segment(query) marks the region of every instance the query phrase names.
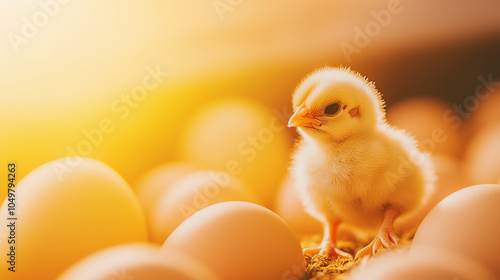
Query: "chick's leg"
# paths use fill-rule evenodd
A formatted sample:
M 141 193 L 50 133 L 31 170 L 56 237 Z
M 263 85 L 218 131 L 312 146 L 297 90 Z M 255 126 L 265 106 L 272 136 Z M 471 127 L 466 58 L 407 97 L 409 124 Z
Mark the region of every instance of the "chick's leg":
M 378 249 L 382 246 L 386 248 L 389 248 L 393 242 L 397 247 L 400 243 L 400 238 L 395 234 L 393 225 L 396 218 L 399 216 L 400 212 L 397 208 L 393 206 L 389 206 L 385 211 L 384 215 L 384 219 L 382 224 L 377 235 L 371 243 L 367 246 L 362 249 L 356 254 L 355 258 L 363 257 L 363 256 L 371 254 L 375 254 Z
M 302 251 L 306 255 L 316 255 L 318 254 L 331 257 L 335 257 L 352 258 L 352 255 L 337 248 L 336 241 L 337 229 L 341 222 L 338 221 L 331 222 L 325 223 L 324 235 L 323 240 L 319 247 L 311 248 L 307 248 Z

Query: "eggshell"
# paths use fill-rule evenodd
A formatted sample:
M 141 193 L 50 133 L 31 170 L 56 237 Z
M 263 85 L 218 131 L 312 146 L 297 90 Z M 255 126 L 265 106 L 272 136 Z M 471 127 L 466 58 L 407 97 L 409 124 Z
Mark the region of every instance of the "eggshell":
M 223 202 L 203 209 L 180 225 L 170 236 L 163 245 L 162 252 L 167 253 L 171 250 L 180 251 L 206 264 L 225 280 L 252 280 L 301 279 L 305 272 L 305 262 L 299 242 L 287 224 L 277 215 L 271 211 L 261 206 L 246 202 Z
M 433 155 L 432 158 L 435 173 L 436 181 L 435 180 L 436 189 L 444 194 L 443 198 L 448 195 L 460 189 L 470 186 L 470 183 L 466 175 L 466 171 L 462 161 L 450 156 L 444 155 Z
M 407 232 L 413 234 L 426 215 L 443 199 L 454 192 L 471 185 L 466 175 L 462 162 L 453 157 L 441 154 L 432 155 L 432 159 L 435 173 L 434 191 L 429 195 L 420 208 L 409 215 L 397 219 L 394 226 L 397 231 Z
M 178 180 L 184 176 L 189 174 L 198 170 L 198 168 L 192 164 L 184 162 L 175 162 L 158 167 L 150 171 L 144 175 L 136 186 L 135 189 L 138 199 L 144 211 L 148 225 L 148 228 L 152 228 L 152 214 L 162 193 L 167 190 Z M 149 239 L 152 240 L 151 231 Z
M 493 184 L 497 183 L 500 177 L 500 150 L 499 146 L 500 140 L 500 123 L 496 123 L 488 126 L 479 131 L 474 137 L 467 147 L 465 154 L 465 161 L 467 173 L 473 184 L 482 184 L 484 183 Z
M 500 110 L 497 109 L 500 108 L 500 87 L 496 87 L 492 88 L 488 88 L 484 90 L 480 93 L 482 98 L 476 98 L 477 103 L 472 103 L 464 109 L 469 109 L 466 113 L 471 115 L 465 115 L 471 118 L 466 119 L 467 123 L 466 122 L 467 134 L 465 137 L 469 136 L 473 136 L 477 134 L 481 129 L 491 124 L 500 123 Z
M 299 195 L 295 187 L 293 179 L 289 174 L 284 179 L 278 192 L 275 203 L 275 211 L 280 217 L 284 219 L 297 235 L 308 234 L 318 234 L 323 232 L 323 226 L 321 223 L 306 212 Z
M 188 126 L 180 142 L 182 144 L 181 153 L 183 159 L 194 162 L 205 168 L 215 170 L 221 170 L 229 174 L 240 178 L 248 184 L 262 199 L 265 205 L 271 205 L 276 191 L 288 165 L 291 142 L 285 129 L 287 125 L 277 116 L 273 115 L 271 110 L 253 101 L 242 99 L 233 99 L 220 101 L 207 106 L 204 110 L 195 115 Z
M 219 280 L 220 278 L 204 265 L 178 252 L 168 254 L 159 256 L 160 246 L 144 244 L 128 244 L 118 246 L 100 251 L 85 258 L 74 265 L 61 275 L 57 280 L 123 280 L 127 279 L 162 280 L 168 279 L 183 280 L 197 280 L 201 279 L 212 280 Z
M 15 217 L 17 217 L 15 239 L 17 261 L 14 274 L 6 269 L 10 265 L 6 261 L 9 250 L 7 242 L 0 244 L 0 255 L 2 259 L 0 266 L 0 279 L 53 279 L 65 269 L 78 260 L 98 250 L 123 243 L 146 241 L 146 227 L 144 217 L 139 204 L 134 194 L 122 177 L 104 163 L 88 158 L 63 158 L 46 164 L 29 173 L 16 187 Z M 7 228 L 7 199 L 2 205 L 0 215 L 3 226 L 0 230 L 5 235 Z
M 417 97 L 404 100 L 391 106 L 387 110 L 387 119 L 390 124 L 405 130 L 417 140 L 422 150 L 429 153 L 436 154 L 441 153 L 456 157 L 461 154 L 462 144 L 459 131 L 453 127 L 453 122 L 447 121 L 445 115 L 449 110 L 452 117 L 457 117 L 448 105 L 436 99 L 424 97 Z
M 185 176 L 177 181 L 167 190 L 161 194 L 153 211 L 152 216 L 151 234 L 153 242 L 163 244 L 168 236 L 186 219 L 200 210 L 206 207 L 220 202 L 229 201 L 239 201 L 258 202 L 254 195 L 241 181 L 234 177 L 230 176 L 224 176 L 220 177 L 220 172 L 210 171 L 200 171 Z
M 435 206 L 422 222 L 415 235 L 413 242 L 412 247 L 430 247 L 451 252 L 451 253 L 468 257 L 480 263 L 491 270 L 498 276 L 500 276 L 500 243 L 498 239 L 500 236 L 500 185 L 489 184 L 491 185 L 478 185 L 465 188 L 454 193 L 442 200 L 439 204 Z
M 466 280 L 474 280 L 478 279 L 491 280 L 496 279 L 490 270 L 472 260 L 463 256 L 457 255 L 444 251 L 427 248 L 426 250 L 414 250 L 410 252 L 406 250 L 381 253 L 363 261 L 347 275 L 346 280 L 402 280 L 420 280 L 424 279 L 429 280 L 451 280 L 455 279 Z

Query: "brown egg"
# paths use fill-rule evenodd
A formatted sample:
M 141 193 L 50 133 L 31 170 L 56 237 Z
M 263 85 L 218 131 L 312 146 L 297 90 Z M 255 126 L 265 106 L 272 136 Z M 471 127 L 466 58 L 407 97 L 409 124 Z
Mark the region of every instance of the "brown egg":
M 288 138 L 288 133 L 285 129 L 286 125 L 269 109 L 257 102 L 245 99 L 230 99 L 216 102 L 209 105 L 193 117 L 181 139 L 181 153 L 184 160 L 195 162 L 204 168 L 214 170 L 221 170 L 228 174 L 244 180 L 248 185 L 262 200 L 265 205 L 271 205 L 281 179 L 285 173 L 289 159 L 290 146 L 291 142 Z
M 436 178 L 436 188 L 440 190 L 444 190 L 449 194 L 457 190 L 470 186 L 465 173 L 465 169 L 462 161 L 453 157 L 441 154 L 431 156 L 434 165 L 434 169 Z
M 497 279 L 492 272 L 480 264 L 469 258 L 443 251 L 427 248 L 424 250 L 411 250 L 391 251 L 377 254 L 373 257 L 364 260 L 360 264 L 347 274 L 346 280 L 423 280 L 456 280 L 474 280 L 478 279 L 487 280 Z
M 500 234 L 500 185 L 490 184 L 488 185 L 477 185 L 465 188 L 450 195 L 441 201 L 425 218 L 418 229 L 413 240 L 412 248 L 424 248 L 429 247 L 450 252 L 450 253 L 470 258 L 493 271 L 496 275 L 500 275 L 500 244 L 499 240 Z
M 259 205 L 246 202 L 223 202 L 203 209 L 180 225 L 167 239 L 162 248 L 162 252 L 167 253 L 171 250 L 179 251 L 205 264 L 225 280 L 255 280 L 302 279 L 305 273 L 305 262 L 299 242 L 288 225 L 275 213 Z
M 497 183 L 500 177 L 500 122 L 498 123 L 494 123 L 480 130 L 478 134 L 475 135 L 467 147 L 465 154 L 466 171 L 472 183 L 476 184 L 489 183 L 493 184 Z
M 219 176 L 223 173 L 212 171 L 200 171 L 186 175 L 177 181 L 167 190 L 160 194 L 151 216 L 152 220 L 150 231 L 153 242 L 163 244 L 168 236 L 185 220 L 198 211 L 209 206 L 220 202 L 231 201 L 236 201 L 259 202 L 253 192 L 237 178 L 230 176 Z
M 458 129 L 459 128 L 454 126 L 454 121 L 457 116 L 447 104 L 435 99 L 423 97 L 418 97 L 405 100 L 393 105 L 387 109 L 387 119 L 390 124 L 398 128 L 405 130 L 417 140 L 422 150 L 432 154 L 445 154 L 456 157 L 460 155 L 462 144 Z
M 127 183 L 115 170 L 103 163 L 89 158 L 74 157 L 55 160 L 39 167 L 30 173 L 17 184 L 15 192 L 6 199 L 0 209 L 0 220 L 3 224 L 0 228 L 0 236 L 8 236 L 10 242 L 0 240 L 0 279 L 19 280 L 31 279 L 44 280 L 52 280 L 63 271 L 81 258 L 101 249 L 121 244 L 135 242 L 147 242 L 147 230 L 144 216 L 137 198 Z M 13 272 L 8 270 L 11 266 L 17 271 Z M 18 220 L 8 220 L 9 216 Z
M 466 119 L 466 125 L 468 137 L 466 138 L 471 138 L 483 128 L 491 124 L 500 122 L 500 88 L 496 87 L 491 87 L 493 88 L 488 88 L 482 91 L 480 97 L 476 98 L 474 103 L 468 104 L 468 113 L 470 113 Z
M 183 162 L 175 162 L 158 167 L 150 171 L 144 175 L 136 186 L 135 191 L 145 213 L 146 219 L 148 224 L 148 228 L 152 228 L 152 214 L 162 193 L 167 190 L 178 180 L 184 176 L 189 174 L 198 170 L 198 168 L 191 163 Z M 150 229 L 149 235 L 149 239 L 152 240 L 151 231 Z
M 59 280 L 124 280 L 128 279 L 147 280 L 162 280 L 166 279 L 185 280 L 197 280 L 201 279 L 212 280 L 221 280 L 218 276 L 204 265 L 191 258 L 190 258 L 179 252 L 174 252 L 164 255 L 159 254 L 160 246 L 145 244 L 129 244 L 115 247 L 114 247 L 95 253 L 85 258 L 74 265 L 57 278 Z
M 287 222 L 287 223 L 294 231 L 297 235 L 308 234 L 315 234 L 322 233 L 323 229 L 323 225 L 321 223 L 306 212 L 299 195 L 294 185 L 293 178 L 289 175 L 284 178 L 284 179 L 278 192 L 275 202 L 275 212 Z
M 426 198 L 422 207 L 417 211 L 406 217 L 402 217 L 395 222 L 395 230 L 413 233 L 424 218 L 440 201 L 449 195 L 463 188 L 470 186 L 470 183 L 467 177 L 461 161 L 453 157 L 440 154 L 432 156 L 435 174 L 434 191 Z

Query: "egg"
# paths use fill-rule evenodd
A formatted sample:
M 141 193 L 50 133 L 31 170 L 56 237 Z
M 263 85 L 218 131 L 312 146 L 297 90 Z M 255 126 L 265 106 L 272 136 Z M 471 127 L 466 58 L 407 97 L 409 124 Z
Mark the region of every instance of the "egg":
M 403 216 L 396 220 L 394 227 L 398 231 L 406 232 L 410 234 L 414 234 L 415 230 L 427 214 L 443 199 L 454 192 L 466 187 L 471 186 L 461 161 L 453 157 L 441 154 L 432 155 L 432 158 L 435 174 L 434 190 L 424 201 L 422 206 L 416 211 L 407 216 Z
M 465 116 L 467 116 L 465 125 L 466 131 L 466 135 L 463 137 L 470 138 L 478 133 L 482 128 L 491 124 L 500 122 L 500 112 L 498 109 L 500 106 L 500 88 L 495 87 L 493 88 L 487 88 L 480 92 L 481 98 L 475 98 L 476 102 L 472 102 L 472 97 L 470 104 L 464 104 L 464 106 L 467 111 Z
M 273 115 L 271 110 L 254 101 L 243 99 L 225 99 L 209 105 L 194 116 L 183 135 L 180 142 L 182 159 L 196 163 L 205 168 L 215 170 L 221 170 L 226 174 L 238 177 L 245 181 L 262 199 L 265 205 L 270 205 L 288 165 L 291 140 L 288 136 L 285 123 L 277 115 Z
M 443 198 L 448 195 L 460 189 L 470 186 L 470 183 L 466 175 L 466 171 L 462 160 L 446 155 L 441 154 L 439 155 L 433 155 L 432 160 L 434 168 L 435 176 L 435 181 L 436 189 L 444 193 Z
M 0 247 L 1 260 L 0 264 L 0 278 L 12 280 L 19 279 L 53 279 L 65 269 L 81 258 L 101 249 L 120 244 L 132 242 L 145 242 L 147 238 L 145 220 L 139 204 L 133 192 L 121 176 L 108 166 L 98 161 L 88 158 L 62 158 L 41 166 L 30 173 L 18 183 L 15 189 L 14 217 L 10 215 L 9 200 L 4 201 L 0 210 L 1 221 L 7 224 L 7 217 L 17 218 L 9 229 L 4 225 L 0 228 L 1 234 L 9 234 L 16 243 L 1 242 Z M 15 274 L 8 270 L 9 267 L 15 267 Z M 5 257 L 14 252 L 15 257 Z
M 238 201 L 259 202 L 254 194 L 237 178 L 230 176 L 219 177 L 220 172 L 212 171 L 201 171 L 189 174 L 176 181 L 169 189 L 162 193 L 158 199 L 152 214 L 151 234 L 153 242 L 163 244 L 168 236 L 186 219 L 200 210 L 206 207 L 220 202 L 229 201 Z
M 477 279 L 490 280 L 496 279 L 491 271 L 469 258 L 444 251 L 427 248 L 424 250 L 414 250 L 410 251 L 406 250 L 384 252 L 363 261 L 356 267 L 351 270 L 344 279 L 349 280 L 364 280 L 368 279 L 373 280 L 420 280 L 424 279 L 429 280 L 459 280 L 475 280 Z
M 452 156 L 457 157 L 461 154 L 462 144 L 460 135 L 458 130 L 453 126 L 453 122 L 447 120 L 456 116 L 448 105 L 436 99 L 424 97 L 417 97 L 404 100 L 393 105 L 387 109 L 387 117 L 388 123 L 398 128 L 405 130 L 417 140 L 422 150 L 432 154 L 446 154 Z
M 493 184 L 497 183 L 500 178 L 500 151 L 499 147 L 500 139 L 500 122 L 485 127 L 475 135 L 467 147 L 465 154 L 465 163 L 468 176 L 473 184 L 485 184 L 483 183 Z
M 299 195 L 294 185 L 293 178 L 289 175 L 284 178 L 276 198 L 274 210 L 281 218 L 283 218 L 298 236 L 305 234 L 318 234 L 323 232 L 323 225 L 309 214 L 306 212 Z
M 198 168 L 192 164 L 185 162 L 175 162 L 160 166 L 146 173 L 135 187 L 135 191 L 144 211 L 148 225 L 148 228 L 152 228 L 152 215 L 158 200 L 162 193 L 167 190 L 178 180 L 184 176 L 198 170 Z M 152 240 L 151 231 L 149 239 Z
M 305 273 L 305 262 L 299 242 L 288 225 L 277 215 L 264 207 L 249 202 L 223 202 L 203 209 L 180 225 L 168 238 L 162 247 L 162 253 L 167 253 L 172 250 L 182 252 L 204 263 L 225 280 L 251 280 L 302 279 Z
M 418 229 L 415 235 L 412 246 L 417 248 L 430 247 L 450 252 L 454 254 L 468 257 L 490 269 L 498 276 L 500 276 L 500 222 L 500 185 L 488 184 L 490 185 L 477 185 L 465 188 L 450 195 L 437 204 L 425 218 Z
M 57 280 L 124 280 L 128 279 L 161 280 L 169 279 L 182 280 L 220 280 L 220 278 L 204 265 L 178 252 L 160 256 L 160 247 L 156 245 L 144 244 L 128 244 L 114 247 L 97 252 L 85 258 L 74 265 L 57 278 Z

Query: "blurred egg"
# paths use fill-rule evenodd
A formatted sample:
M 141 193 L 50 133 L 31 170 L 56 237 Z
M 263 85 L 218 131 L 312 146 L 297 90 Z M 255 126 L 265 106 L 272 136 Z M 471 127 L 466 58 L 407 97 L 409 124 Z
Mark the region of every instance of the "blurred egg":
M 15 190 L 15 214 L 17 218 L 15 230 L 15 253 L 17 257 L 15 265 L 16 273 L 6 270 L 14 263 L 6 263 L 7 256 L 11 251 L 8 242 L 0 244 L 0 254 L 2 258 L 0 266 L 0 279 L 53 279 L 77 260 L 101 249 L 119 244 L 133 242 L 145 242 L 147 237 L 144 217 L 139 204 L 133 192 L 119 174 L 105 164 L 89 158 L 63 158 L 48 163 L 34 170 L 19 182 Z M 7 222 L 8 200 L 2 204 L 0 212 L 1 221 Z M 0 229 L 0 235 L 5 234 L 8 228 L 4 225 Z
M 500 234 L 500 185 L 489 184 L 491 185 L 478 185 L 465 188 L 450 195 L 441 201 L 425 218 L 418 229 L 415 235 L 412 246 L 416 248 L 429 247 L 448 251 L 454 254 L 466 256 L 480 263 L 491 270 L 498 276 L 500 276 L 500 244 L 499 240 Z
M 475 104 L 469 105 L 468 113 L 470 113 L 470 119 L 467 120 L 467 132 L 469 136 L 473 136 L 480 130 L 484 127 L 496 123 L 500 123 L 500 110 L 497 109 L 500 108 L 500 88 L 487 88 L 481 92 L 481 99 L 477 98 L 477 105 Z
M 435 174 L 436 179 L 435 184 L 438 191 L 443 193 L 446 195 L 442 198 L 460 189 L 470 186 L 462 161 L 450 156 L 444 155 L 433 155 L 432 158 Z
M 387 119 L 390 124 L 398 128 L 405 130 L 417 140 L 422 150 L 432 154 L 445 154 L 456 157 L 460 155 L 462 147 L 461 139 L 457 128 L 454 128 L 451 119 L 457 117 L 448 105 L 438 100 L 430 98 L 418 97 L 404 100 L 394 105 L 390 106 L 387 110 Z
M 467 147 L 465 154 L 465 161 L 467 173 L 472 183 L 477 184 L 489 183 L 493 184 L 497 183 L 500 177 L 500 123 L 496 123 L 488 126 L 479 131 L 479 133 L 475 135 Z
M 243 179 L 262 199 L 266 205 L 270 205 L 281 179 L 285 172 L 289 161 L 290 142 L 287 138 L 286 127 L 282 120 L 272 114 L 270 110 L 251 100 L 236 99 L 221 101 L 211 104 L 196 115 L 187 129 L 181 142 L 183 159 L 192 161 L 208 169 L 221 170 L 229 174 Z
M 297 235 L 306 234 L 318 234 L 323 232 L 323 225 L 309 214 L 306 212 L 299 195 L 294 185 L 293 178 L 288 174 L 283 181 L 277 195 L 275 203 L 275 211 L 293 230 Z
M 396 220 L 395 225 L 396 230 L 407 232 L 413 234 L 418 226 L 427 214 L 443 199 L 454 192 L 471 185 L 467 177 L 461 161 L 453 157 L 440 154 L 432 156 L 433 165 L 435 174 L 434 191 L 424 200 L 423 204 L 419 209 L 408 216 L 404 216 Z
M 171 250 L 180 251 L 206 264 L 224 280 L 251 280 L 302 279 L 305 272 L 305 262 L 299 242 L 287 224 L 277 215 L 271 211 L 261 206 L 246 202 L 223 202 L 203 209 L 180 225 L 170 236 L 163 245 L 162 252 L 167 253 Z
M 135 188 L 136 193 L 144 211 L 148 225 L 148 229 L 152 227 L 152 219 L 153 209 L 155 209 L 158 200 L 163 192 L 170 188 L 175 182 L 184 176 L 198 170 L 195 166 L 189 163 L 181 162 L 177 162 L 164 165 L 156 168 L 150 171 L 143 176 Z M 152 237 L 150 231 L 150 241 Z
M 175 182 L 169 189 L 162 193 L 158 199 L 152 214 L 151 236 L 153 242 L 163 244 L 168 236 L 186 219 L 200 210 L 206 207 L 220 202 L 231 201 L 239 201 L 258 202 L 253 193 L 238 179 L 221 172 L 209 171 L 200 171 L 185 176 Z
M 496 279 L 491 271 L 471 259 L 443 251 L 428 248 L 424 250 L 414 250 L 410 251 L 406 250 L 384 252 L 364 260 L 346 275 L 346 280 L 402 280 L 420 280 L 424 279 L 429 280 L 474 280 L 478 279 L 487 280 L 491 280 Z
M 184 280 L 220 280 L 217 276 L 204 265 L 180 253 L 176 252 L 171 254 L 163 255 L 159 255 L 160 247 L 155 245 L 141 244 L 127 244 L 100 251 L 89 256 L 80 261 L 67 270 L 57 279 L 60 280 L 124 280 L 128 279 L 147 280 L 163 280 L 167 279 Z

